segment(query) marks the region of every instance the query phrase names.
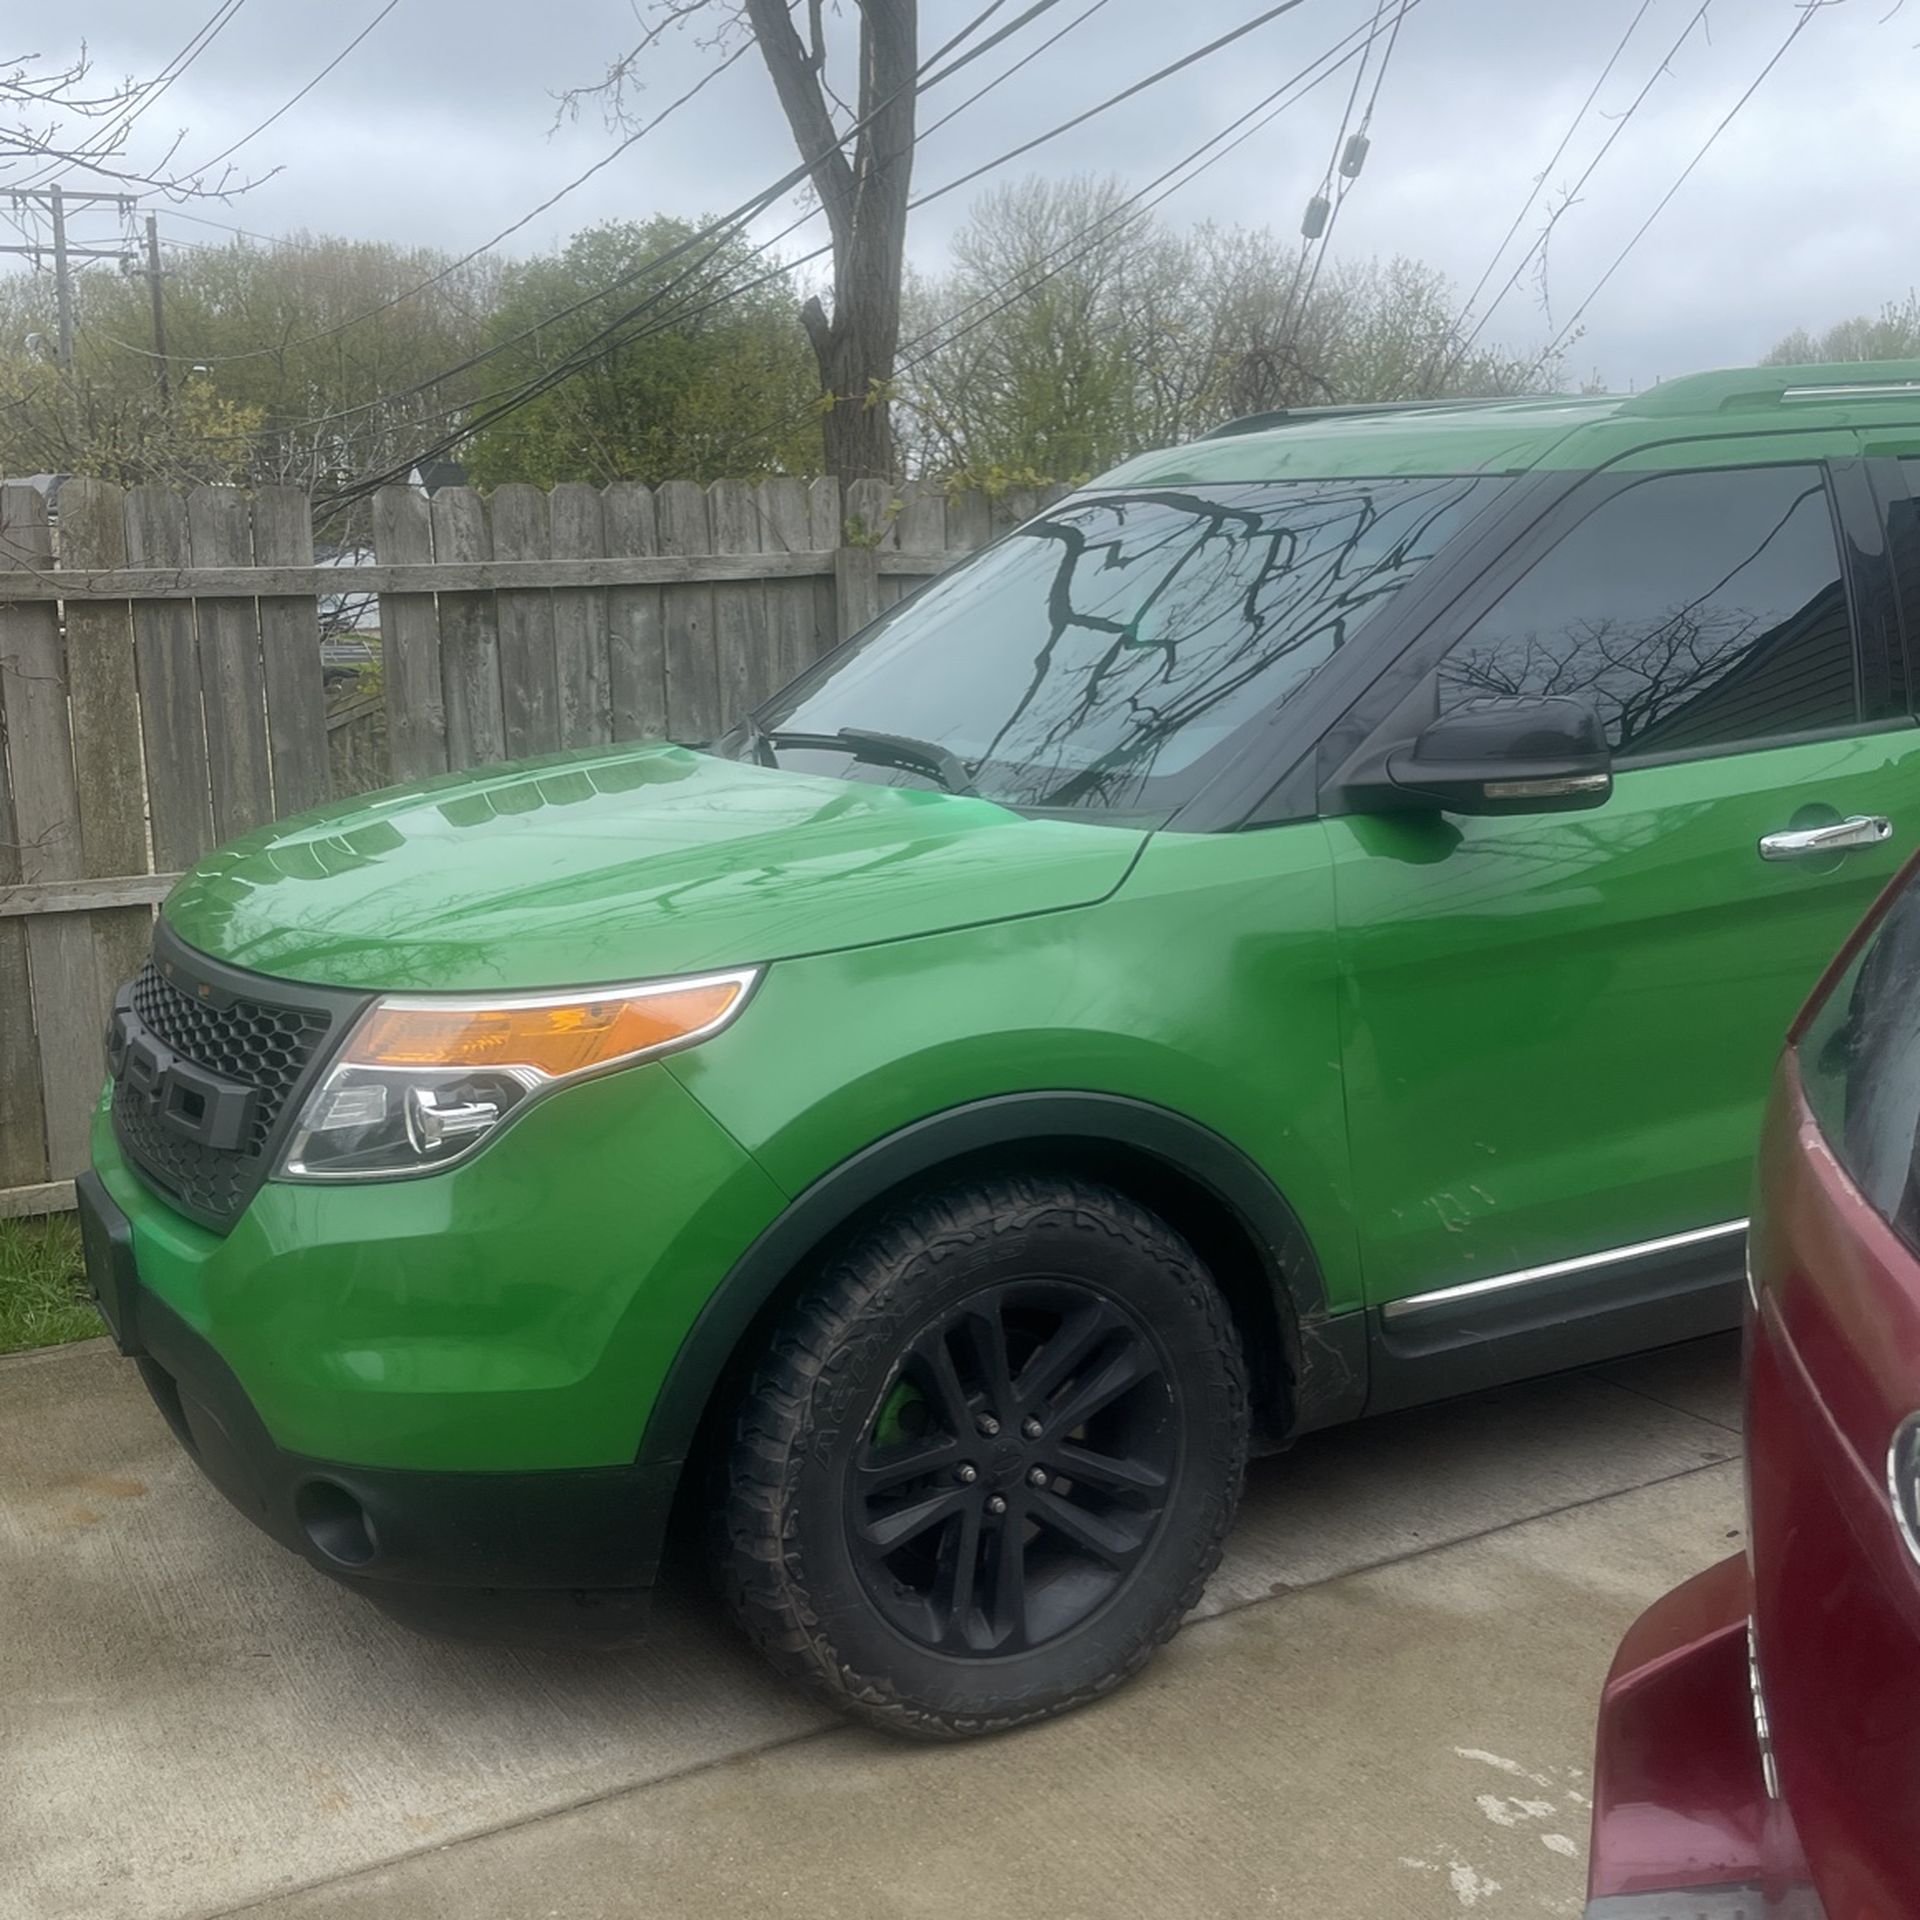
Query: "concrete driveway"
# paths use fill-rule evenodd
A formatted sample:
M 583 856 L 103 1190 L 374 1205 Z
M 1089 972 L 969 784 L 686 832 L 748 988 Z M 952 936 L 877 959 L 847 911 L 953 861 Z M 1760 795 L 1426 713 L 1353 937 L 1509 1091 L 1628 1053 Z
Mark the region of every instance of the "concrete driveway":
M 1070 1721 L 959 1749 L 912 1748 L 835 1724 L 764 1676 L 691 1590 L 668 1597 L 651 1650 L 618 1660 L 437 1645 L 390 1625 L 256 1534 L 197 1480 L 126 1367 L 101 1343 L 0 1362 L 0 1920 L 155 1920 L 245 1912 L 277 1920 L 526 1920 L 526 1916 L 1083 1916 L 1281 1913 L 1327 1920 L 1580 1913 L 1594 1697 L 1618 1636 L 1643 1604 L 1739 1543 L 1737 1347 L 1726 1339 L 1329 1434 L 1254 1469 L 1239 1530 L 1198 1617 L 1137 1685 Z

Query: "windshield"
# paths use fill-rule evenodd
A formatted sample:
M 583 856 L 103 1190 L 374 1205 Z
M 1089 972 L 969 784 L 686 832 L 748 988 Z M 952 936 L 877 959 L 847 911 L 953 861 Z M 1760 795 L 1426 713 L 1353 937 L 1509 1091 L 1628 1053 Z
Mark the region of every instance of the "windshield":
M 1294 693 L 1411 579 L 1501 481 L 1468 477 L 1243 484 L 1085 496 L 1058 506 L 940 579 L 820 664 L 757 713 L 758 734 L 735 739 L 768 763 L 898 784 L 959 785 L 1011 806 L 1153 811 L 1184 801 L 1248 724 Z M 868 738 L 843 753 L 830 743 L 844 729 Z M 897 743 L 891 753 L 872 746 L 876 733 Z

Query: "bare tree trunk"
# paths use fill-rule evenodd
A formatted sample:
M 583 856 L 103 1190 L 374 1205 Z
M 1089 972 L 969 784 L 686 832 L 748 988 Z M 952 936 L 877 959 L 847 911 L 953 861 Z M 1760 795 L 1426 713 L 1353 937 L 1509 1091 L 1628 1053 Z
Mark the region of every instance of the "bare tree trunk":
M 833 248 L 833 312 L 810 300 L 803 315 L 818 367 L 826 410 L 823 423 L 826 470 L 840 481 L 895 477 L 890 388 L 898 346 L 907 216 L 915 138 L 918 0 L 861 0 L 859 130 L 850 156 L 841 148 L 826 98 L 819 8 L 809 8 L 810 44 L 801 40 L 786 0 L 745 0 L 746 10 L 782 106 L 829 221 Z

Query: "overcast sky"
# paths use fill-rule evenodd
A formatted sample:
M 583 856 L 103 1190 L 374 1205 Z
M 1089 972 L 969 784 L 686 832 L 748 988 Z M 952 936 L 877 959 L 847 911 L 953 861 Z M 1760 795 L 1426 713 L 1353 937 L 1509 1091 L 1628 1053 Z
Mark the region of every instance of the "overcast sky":
M 1819 13 L 1593 306 L 1568 372 L 1623 388 L 1694 368 L 1750 362 L 1793 325 L 1819 326 L 1905 295 L 1920 274 L 1919 10 L 1887 0 L 1840 0 Z M 459 249 L 479 244 L 604 154 L 612 141 L 593 109 L 555 129 L 556 100 L 633 42 L 641 0 L 403 0 L 331 76 L 234 159 L 272 176 L 227 206 L 194 209 L 268 235 L 305 228 Z M 1415 0 L 1378 101 L 1371 156 L 1334 235 L 1337 258 L 1412 253 L 1473 284 L 1642 0 Z M 1797 0 L 1713 0 L 1705 30 L 1695 29 L 1552 238 L 1546 293 L 1523 283 L 1499 310 L 1488 332 L 1516 346 L 1542 344 L 1572 311 L 1799 18 Z M 577 227 L 611 217 L 726 210 L 793 164 L 793 150 L 757 56 L 750 54 L 668 122 L 516 236 L 513 251 L 549 248 Z M 921 145 L 915 184 L 930 188 L 1032 136 L 1264 9 L 1258 0 L 1105 0 L 1089 22 Z M 1141 185 L 1374 13 L 1374 0 L 1306 0 L 1291 14 L 998 174 L 1109 172 Z M 204 161 L 276 110 L 378 12 L 383 0 L 250 0 L 135 129 L 134 158 L 150 158 L 182 127 L 181 162 Z M 1163 218 L 1271 225 L 1290 233 L 1325 167 L 1348 91 L 1344 73 L 1167 201 Z M 35 51 L 66 57 L 83 33 L 101 74 L 152 74 L 205 22 L 214 0 L 77 0 L 33 10 Z M 1611 79 L 1548 181 L 1543 207 L 1569 187 L 1693 16 L 1699 0 L 1651 0 Z M 639 67 L 651 106 L 664 105 L 714 62 L 699 34 L 680 30 L 650 50 Z M 924 125 L 1091 2 L 1065 4 L 926 99 Z M 915 215 L 913 258 L 936 269 L 973 188 Z M 981 0 L 922 0 L 922 45 L 931 50 L 980 10 Z M 1538 207 L 1491 285 L 1497 289 L 1545 216 Z M 166 212 L 162 232 L 181 240 L 219 237 Z

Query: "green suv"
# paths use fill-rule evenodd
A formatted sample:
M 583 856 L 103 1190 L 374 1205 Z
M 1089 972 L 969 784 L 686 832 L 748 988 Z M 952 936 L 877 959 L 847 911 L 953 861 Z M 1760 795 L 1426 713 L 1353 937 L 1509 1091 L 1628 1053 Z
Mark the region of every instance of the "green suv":
M 186 1448 L 269 1534 L 398 1616 L 442 1628 L 624 1639 L 638 1624 L 675 1507 L 705 1516 L 726 1601 L 777 1667 L 876 1723 L 929 1736 L 987 1732 L 1073 1707 L 1135 1672 L 1193 1603 L 1222 1549 L 1249 1454 L 1335 1422 L 1733 1325 L 1756 1116 L 1788 1015 L 1920 830 L 1912 654 L 1920 627 L 1920 364 L 1704 375 L 1635 395 L 1275 414 L 1124 465 L 905 601 L 714 743 L 599 749 L 373 795 L 261 831 L 211 856 L 171 894 L 146 969 L 119 998 L 81 1209 L 107 1318 Z

